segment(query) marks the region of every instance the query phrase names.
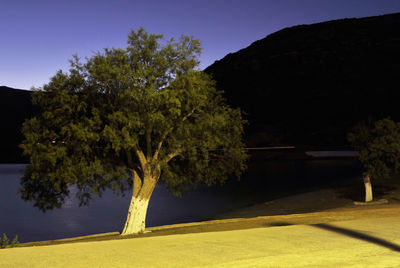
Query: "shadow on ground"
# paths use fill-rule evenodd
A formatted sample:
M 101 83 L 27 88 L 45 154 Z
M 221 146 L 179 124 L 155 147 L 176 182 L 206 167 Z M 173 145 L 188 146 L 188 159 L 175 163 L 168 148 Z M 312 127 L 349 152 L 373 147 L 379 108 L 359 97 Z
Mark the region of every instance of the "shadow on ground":
M 400 252 L 400 245 L 395 244 L 380 238 L 375 237 L 361 232 L 339 227 L 324 223 L 320 223 L 318 224 L 311 224 L 310 226 L 316 227 L 325 230 L 337 233 L 348 236 L 349 237 L 361 240 L 375 244 L 395 251 Z M 292 223 L 286 222 L 273 222 L 265 224 L 266 227 L 278 227 L 294 225 Z
M 360 232 L 348 229 L 335 226 L 328 224 L 320 223 L 322 224 L 316 224 L 311 226 L 326 230 L 344 235 L 361 240 L 368 242 L 373 243 L 377 245 L 382 246 L 395 251 L 400 252 L 400 246 L 396 244 L 390 242 L 383 239 L 379 238 Z

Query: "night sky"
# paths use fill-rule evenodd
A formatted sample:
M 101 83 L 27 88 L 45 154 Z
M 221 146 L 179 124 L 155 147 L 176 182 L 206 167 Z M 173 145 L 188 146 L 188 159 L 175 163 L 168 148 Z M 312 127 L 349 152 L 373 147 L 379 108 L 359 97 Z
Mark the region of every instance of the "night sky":
M 68 70 L 68 61 L 74 53 L 81 57 L 90 56 L 95 52 L 106 47 L 125 47 L 129 30 L 143 26 L 148 32 L 164 34 L 166 38 L 174 37 L 178 38 L 181 34 L 192 35 L 201 41 L 203 49 L 200 68 L 203 69 L 226 55 L 248 46 L 253 42 L 285 27 L 303 24 L 310 24 L 335 19 L 372 16 L 400 12 L 400 0 L 245 0 L 168 0 L 149 0 L 145 1 L 121 0 L 0 0 L 0 85 L 29 90 L 32 86 L 41 87 L 59 69 Z

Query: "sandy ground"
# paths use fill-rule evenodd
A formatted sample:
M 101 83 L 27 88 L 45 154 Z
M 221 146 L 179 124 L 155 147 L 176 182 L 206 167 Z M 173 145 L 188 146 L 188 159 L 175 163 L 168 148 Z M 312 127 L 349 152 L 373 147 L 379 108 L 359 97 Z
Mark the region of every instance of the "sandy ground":
M 385 209 L 386 216 L 375 217 L 346 221 L 338 221 L 331 223 L 311 225 L 294 225 L 258 228 L 218 232 L 210 232 L 129 239 L 67 244 L 52 246 L 31 247 L 0 250 L 0 267 L 400 267 L 400 206 Z M 378 211 L 383 209 L 374 209 Z

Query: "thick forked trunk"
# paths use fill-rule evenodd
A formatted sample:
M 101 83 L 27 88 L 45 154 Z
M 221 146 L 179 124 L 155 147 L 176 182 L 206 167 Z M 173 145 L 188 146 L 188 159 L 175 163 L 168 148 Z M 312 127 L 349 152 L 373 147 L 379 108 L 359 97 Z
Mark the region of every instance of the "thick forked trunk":
M 369 202 L 373 200 L 372 187 L 370 177 L 368 173 L 366 172 L 364 173 L 363 174 L 363 178 L 365 189 L 365 202 Z
M 132 198 L 130 204 L 127 217 L 123 231 L 122 230 L 121 235 L 139 234 L 144 232 L 145 228 L 145 222 L 148 205 L 150 198 L 158 180 L 158 176 L 154 177 L 149 176 L 145 176 L 142 186 L 139 178 L 136 173 L 134 179 L 134 184 L 140 184 L 139 186 L 134 186 L 134 190 L 132 194 Z
M 135 169 L 130 153 L 127 150 L 127 158 L 133 177 L 133 187 L 132 198 L 130 204 L 126 221 L 121 235 L 139 234 L 145 232 L 145 223 L 148 205 L 151 196 L 159 178 L 161 173 L 160 163 L 150 163 L 138 146 L 135 146 L 135 151 L 140 163 L 139 169 Z M 148 154 L 150 150 L 148 147 Z M 157 160 L 155 157 L 153 160 Z M 139 175 L 140 172 L 142 176 Z

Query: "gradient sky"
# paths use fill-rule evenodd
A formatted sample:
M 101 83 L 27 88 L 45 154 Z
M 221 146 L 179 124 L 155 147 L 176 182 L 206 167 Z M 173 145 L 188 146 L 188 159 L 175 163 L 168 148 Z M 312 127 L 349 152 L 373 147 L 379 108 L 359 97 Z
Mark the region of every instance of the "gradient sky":
M 32 86 L 39 87 L 46 83 L 59 69 L 68 70 L 69 60 L 74 53 L 81 57 L 90 56 L 96 51 L 109 47 L 125 47 L 128 31 L 143 26 L 148 32 L 164 34 L 166 38 L 173 37 L 177 38 L 182 34 L 193 36 L 201 41 L 203 49 L 200 68 L 203 69 L 227 54 L 249 46 L 253 42 L 285 27 L 303 24 L 309 24 L 334 19 L 372 16 L 400 12 L 400 0 L 195 0 L 149 0 L 145 1 L 131 0 L 0 0 L 0 85 L 29 90 Z

